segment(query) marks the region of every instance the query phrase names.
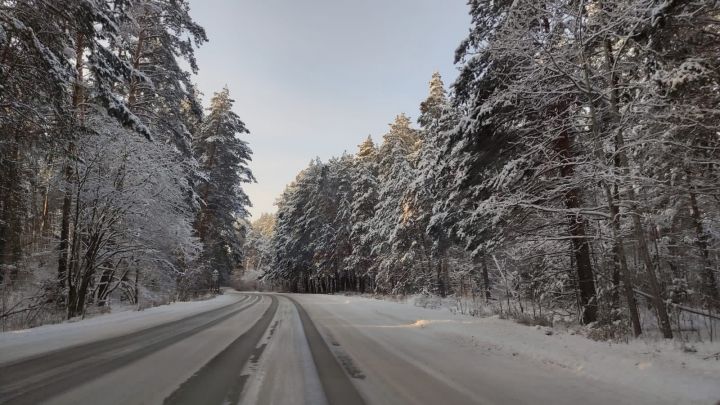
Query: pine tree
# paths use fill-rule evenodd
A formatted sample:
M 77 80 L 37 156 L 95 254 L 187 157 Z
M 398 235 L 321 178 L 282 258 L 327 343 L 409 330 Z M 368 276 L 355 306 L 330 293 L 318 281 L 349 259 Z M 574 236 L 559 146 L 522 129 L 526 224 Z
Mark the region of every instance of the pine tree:
M 410 270 L 415 259 L 414 254 L 406 255 L 401 248 L 410 244 L 408 224 L 412 211 L 408 190 L 414 174 L 412 164 L 419 145 L 419 137 L 416 130 L 412 129 L 409 118 L 401 113 L 390 126 L 390 130 L 385 136 L 379 154 L 379 176 L 378 201 L 372 223 L 371 237 L 374 244 L 372 253 L 378 257 L 378 272 L 376 282 L 383 291 L 402 292 L 413 289 Z
M 244 243 L 245 262 L 244 266 L 245 270 L 263 271 L 269 268 L 272 262 L 272 239 L 276 226 L 276 215 L 263 212 L 259 218 L 251 222 L 247 236 Z
M 202 45 L 207 39 L 204 29 L 192 20 L 187 1 L 151 0 L 137 0 L 130 2 L 128 13 L 132 18 L 122 25 L 125 40 L 123 52 L 131 56 L 130 62 L 134 71 L 151 80 L 143 80 L 133 77 L 126 85 L 126 95 L 128 107 L 136 114 L 143 117 L 146 122 L 152 123 L 152 133 L 162 141 L 170 141 L 186 156 L 191 156 L 191 134 L 183 124 L 181 114 L 184 105 L 196 116 L 203 114 L 195 96 L 190 74 L 199 71 L 193 49 Z M 191 72 L 185 71 L 179 64 L 180 59 L 189 65 Z
M 292 235 L 292 243 L 276 244 L 278 256 L 294 262 L 292 276 L 307 291 L 327 291 L 327 281 L 342 256 L 344 270 L 359 277 L 353 289 L 403 293 L 469 294 L 482 285 L 485 299 L 511 315 L 527 316 L 527 303 L 534 308 L 577 309 L 577 320 L 610 336 L 643 333 L 638 308 L 643 299 L 654 309 L 663 337 L 675 336 L 671 319 L 685 311 L 710 317 L 718 304 L 717 241 L 717 108 L 717 28 L 712 20 L 719 8 L 706 2 L 603 1 L 586 3 L 470 0 L 471 31 L 455 53 L 461 71 L 448 96 L 439 74 L 433 74 L 427 99 L 421 102 L 420 131 L 413 130 L 407 117 L 399 115 L 377 151 L 370 138 L 362 144 L 348 170 L 336 160 L 310 165 L 281 199 L 281 212 L 287 216 L 281 235 Z M 349 251 L 342 249 L 346 239 L 350 241 Z M 338 230 L 338 243 L 329 236 Z
M 222 282 L 229 280 L 229 275 L 242 264 L 242 236 L 238 227 L 239 222 L 248 216 L 249 199 L 242 188 L 242 184 L 256 181 L 248 166 L 252 153 L 246 142 L 239 138 L 248 132 L 244 124 L 232 110 L 234 101 L 230 97 L 229 90 L 225 88 L 213 96 L 205 120 L 202 124 L 195 145 L 195 152 L 204 176 L 199 186 L 202 205 L 196 226 L 198 236 L 205 246 L 205 256 L 208 260 L 210 271 L 219 270 Z
M 0 281 L 11 286 L 22 310 L 15 316 L 24 319 L 46 319 L 34 312 L 48 309 L 47 303 L 54 302 L 53 311 L 65 311 L 68 318 L 80 314 L 89 304 L 105 305 L 112 294 L 136 303 L 141 299 L 177 292 L 180 298 L 203 286 L 197 281 L 208 273 L 198 272 L 198 240 L 190 233 L 200 205 L 199 191 L 219 189 L 238 201 L 231 202 L 216 193 L 207 197 L 218 213 L 231 204 L 238 220 L 227 226 L 230 215 L 207 216 L 226 225 L 217 234 L 238 246 L 243 240 L 241 221 L 248 198 L 229 183 L 235 180 L 213 165 L 213 171 L 201 175 L 190 142 L 202 139 L 199 152 L 218 142 L 231 147 L 216 157 L 237 165 L 238 178 L 249 179 L 247 146 L 242 140 L 201 137 L 202 110 L 190 75 L 198 70 L 193 49 L 206 41 L 204 30 L 191 19 L 187 1 L 152 0 L 108 1 L 22 1 L 5 2 L 0 12 L 0 170 Z M 226 114 L 222 118 L 238 131 L 245 129 L 237 119 Z M 234 248 L 228 256 L 239 262 L 242 250 Z M 53 255 L 58 265 L 52 270 L 42 263 L 51 263 Z M 224 183 L 213 186 L 211 175 Z M 237 160 L 227 158 L 237 151 Z
M 442 168 L 444 161 L 441 154 L 442 143 L 445 135 L 455 124 L 456 118 L 450 105 L 441 75 L 435 71 L 430 82 L 428 98 L 419 105 L 421 114 L 418 120 L 422 142 L 416 166 L 416 175 L 410 191 L 413 201 L 415 222 L 418 230 L 419 241 L 431 257 L 428 261 L 424 277 L 425 290 L 433 291 L 444 296 L 448 291 L 449 278 L 447 272 L 446 257 L 450 244 L 450 236 L 447 230 L 447 222 L 434 214 L 442 209 L 436 206 L 436 202 L 442 201 L 453 181 L 452 170 Z M 435 277 L 430 276 L 434 271 Z
M 313 160 L 307 168 L 299 173 L 294 182 L 287 186 L 277 203 L 278 208 L 276 229 L 272 241 L 275 254 L 271 271 L 263 276 L 265 280 L 279 282 L 288 289 L 294 292 L 302 291 L 307 292 L 311 291 L 311 280 L 314 256 L 312 234 L 315 230 L 310 222 L 312 218 L 307 214 L 313 209 L 311 202 L 313 190 L 317 190 L 318 180 L 323 169 L 323 164 L 317 160 Z
M 427 130 L 434 129 L 439 127 L 439 121 L 442 117 L 448 101 L 444 84 L 441 76 L 439 72 L 434 72 L 431 80 L 429 84 L 429 94 L 427 99 L 421 103 L 420 108 L 421 116 L 417 119 L 422 128 Z
M 375 259 L 372 253 L 373 245 L 371 230 L 378 198 L 378 189 L 377 166 L 378 152 L 372 139 L 369 135 L 364 142 L 359 145 L 353 169 L 351 173 L 351 183 L 353 199 L 350 205 L 350 243 L 351 251 L 344 261 L 344 265 L 358 277 L 355 287 L 363 293 L 372 288 L 377 271 L 374 265 Z

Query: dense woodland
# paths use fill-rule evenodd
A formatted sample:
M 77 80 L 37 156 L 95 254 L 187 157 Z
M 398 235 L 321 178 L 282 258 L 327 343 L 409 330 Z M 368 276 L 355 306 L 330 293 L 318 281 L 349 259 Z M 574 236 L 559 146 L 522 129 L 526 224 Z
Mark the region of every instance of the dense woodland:
M 232 271 L 242 266 L 243 222 L 249 202 L 241 184 L 255 180 L 248 168 L 251 152 L 246 142 L 239 137 L 248 132 L 234 111 L 227 87 L 215 94 L 205 112 L 191 78 L 198 69 L 193 51 L 207 40 L 204 29 L 192 20 L 186 0 L 1 0 L 0 5 L 0 281 L 2 305 L 0 315 L 3 327 L 16 327 L 84 315 L 87 309 L 122 301 L 143 306 L 172 299 L 188 297 L 214 286 L 213 270 L 218 270 L 219 283 L 227 280 Z
M 252 153 L 242 137 L 248 130 L 234 111 L 228 88 L 213 95 L 206 110 L 191 80 L 198 68 L 193 51 L 207 41 L 205 30 L 192 20 L 186 0 L 0 0 L 0 318 L 4 327 L 16 327 L 73 317 L 117 301 L 143 305 L 191 296 L 230 280 L 233 271 L 246 267 L 264 272 L 263 283 L 285 290 L 321 293 L 346 291 L 466 297 L 506 314 L 541 323 L 561 318 L 596 327 L 602 336 L 639 335 L 651 329 L 670 339 L 693 322 L 714 322 L 720 312 L 720 58 L 720 3 L 712 0 L 501 0 L 469 0 L 471 27 L 455 53 L 460 75 L 448 89 L 435 73 L 416 122 L 401 113 L 378 144 L 368 137 L 356 152 L 325 161 L 313 160 L 279 198 L 277 215 L 260 217 L 245 236 L 248 200 L 241 185 L 255 180 L 247 167 Z
M 597 327 L 605 337 L 639 335 L 651 329 L 671 339 L 688 319 L 710 323 L 720 312 L 719 284 L 720 254 L 720 2 L 704 0 L 559 0 L 469 0 L 472 23 L 468 36 L 455 52 L 460 74 L 447 93 L 439 74 L 434 75 L 416 125 L 405 115 L 398 116 L 378 145 L 368 138 L 356 153 L 310 164 L 280 196 L 274 232 L 252 236 L 254 257 L 263 257 L 264 282 L 291 291 L 326 293 L 349 291 L 389 294 L 414 294 L 470 296 L 512 316 L 532 317 L 538 323 L 564 317 Z

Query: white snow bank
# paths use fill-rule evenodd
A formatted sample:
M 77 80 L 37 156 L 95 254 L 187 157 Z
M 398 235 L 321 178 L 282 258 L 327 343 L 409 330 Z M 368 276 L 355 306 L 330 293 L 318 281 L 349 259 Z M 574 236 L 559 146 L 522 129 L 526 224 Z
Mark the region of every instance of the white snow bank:
M 151 308 L 140 311 L 133 311 L 129 310 L 102 315 L 82 320 L 71 320 L 60 324 L 46 325 L 30 329 L 19 330 L 0 333 L 0 364 L 26 357 L 59 349 L 64 347 L 76 345 L 123 335 L 164 323 L 170 322 L 237 302 L 241 298 L 238 294 L 227 290 L 224 294 L 204 301 L 180 302 Z
M 379 325 L 375 327 L 398 327 L 423 329 L 423 333 L 431 333 L 450 338 L 458 344 L 479 351 L 489 351 L 541 363 L 550 367 L 557 367 L 583 377 L 658 395 L 677 403 L 701 403 L 716 404 L 720 399 L 720 342 L 692 343 L 695 352 L 687 352 L 682 343 L 675 341 L 646 341 L 639 339 L 626 344 L 594 341 L 568 331 L 560 331 L 523 325 L 496 317 L 480 318 L 454 314 L 448 308 L 428 309 L 414 306 L 411 302 L 399 303 L 354 296 L 335 296 L 335 303 L 362 307 L 376 314 L 391 314 L 395 326 Z

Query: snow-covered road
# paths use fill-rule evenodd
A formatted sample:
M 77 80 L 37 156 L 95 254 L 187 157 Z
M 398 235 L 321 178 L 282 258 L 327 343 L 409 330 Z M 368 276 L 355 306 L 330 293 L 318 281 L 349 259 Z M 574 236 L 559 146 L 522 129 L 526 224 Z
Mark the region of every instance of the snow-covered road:
M 230 292 L 209 302 L 181 304 L 137 313 L 111 315 L 72 324 L 55 325 L 22 332 L 0 334 L 0 403 L 105 404 L 427 404 L 640 404 L 713 403 L 720 398 L 720 362 L 697 363 L 678 361 L 677 368 L 674 357 L 655 355 L 652 361 L 639 360 L 629 347 L 614 348 L 576 336 L 547 336 L 541 331 L 499 320 L 469 318 L 417 307 L 357 297 L 260 294 Z

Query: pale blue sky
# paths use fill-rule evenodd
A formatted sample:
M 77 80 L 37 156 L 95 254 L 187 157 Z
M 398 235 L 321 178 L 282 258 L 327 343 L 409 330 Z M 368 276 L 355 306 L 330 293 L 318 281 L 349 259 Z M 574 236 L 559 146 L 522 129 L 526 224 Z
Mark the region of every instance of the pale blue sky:
M 448 85 L 456 78 L 456 69 L 452 64 L 454 51 L 467 32 L 470 23 L 465 0 L 190 0 L 193 18 L 207 30 L 210 42 L 197 51 L 200 72 L 196 80 L 206 99 L 227 84 L 236 103 L 235 109 L 252 133 L 246 137 L 254 152 L 252 168 L 259 182 L 245 187 L 254 205 L 250 213 L 275 212 L 274 202 L 287 184 L 317 155 L 324 160 L 347 151 L 351 153 L 369 133 L 378 141 L 398 113 L 406 113 L 416 120 L 419 103 L 427 96 L 427 84 L 433 72 L 439 69 Z

